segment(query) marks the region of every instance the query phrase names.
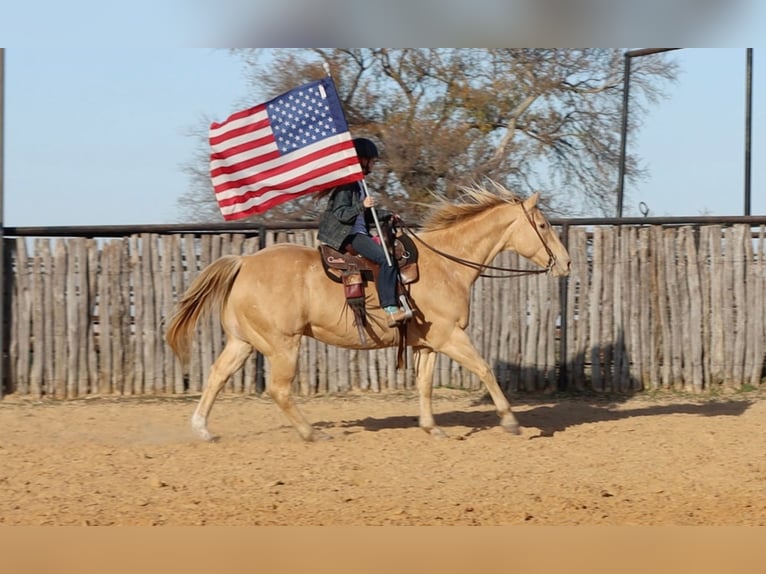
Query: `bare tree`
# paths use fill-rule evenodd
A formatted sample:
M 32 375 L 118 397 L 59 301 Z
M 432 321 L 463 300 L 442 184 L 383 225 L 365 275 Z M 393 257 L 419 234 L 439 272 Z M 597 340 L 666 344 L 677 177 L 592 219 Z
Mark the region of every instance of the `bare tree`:
M 378 193 L 382 203 L 413 219 L 434 195 L 450 198 L 459 193 L 461 186 L 489 178 L 523 194 L 540 189 L 555 212 L 570 214 L 612 214 L 616 200 L 623 85 L 623 50 L 611 49 L 443 49 L 331 48 L 271 50 L 267 61 L 260 50 L 236 50 L 252 73 L 252 84 L 257 90 L 253 104 L 324 75 L 323 65 L 328 64 L 340 95 L 352 135 L 370 137 L 380 144 L 384 160 L 368 178 L 369 187 Z M 636 59 L 631 70 L 631 107 L 629 133 L 634 135 L 648 107 L 664 95 L 664 85 L 676 79 L 677 65 L 664 53 Z M 318 208 L 309 196 L 268 212 L 272 218 L 315 218 Z M 198 184 L 181 201 L 188 205 L 195 196 L 215 206 L 209 182 L 202 183 L 203 170 L 195 171 Z M 646 176 L 637 157 L 627 157 L 626 176 L 629 182 Z

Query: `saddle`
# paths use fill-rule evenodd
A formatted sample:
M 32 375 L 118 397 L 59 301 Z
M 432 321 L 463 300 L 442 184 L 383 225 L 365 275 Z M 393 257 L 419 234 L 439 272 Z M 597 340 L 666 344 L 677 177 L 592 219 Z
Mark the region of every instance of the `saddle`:
M 351 246 L 347 246 L 345 251 L 339 251 L 328 245 L 321 244 L 319 248 L 325 270 L 330 277 L 337 282 L 343 282 L 344 272 L 358 272 L 367 271 L 371 273 L 374 281 L 378 274 L 379 265 L 355 252 Z M 399 270 L 401 284 L 406 285 L 418 281 L 419 273 L 417 261 L 418 254 L 416 246 L 410 237 L 405 235 L 400 235 L 394 238 L 393 255 Z
M 334 281 L 343 284 L 346 301 L 354 313 L 355 321 L 362 344 L 367 344 L 364 329 L 366 321 L 365 294 L 365 279 L 377 281 L 380 265 L 355 252 L 351 247 L 347 246 L 345 251 L 340 251 L 328 245 L 322 244 L 318 247 L 326 274 Z M 417 281 L 419 277 L 416 246 L 410 237 L 400 233 L 396 235 L 389 235 L 389 244 L 394 244 L 391 253 L 399 270 L 399 281 L 397 285 L 397 294 L 405 310 L 413 310 L 406 285 Z M 399 325 L 400 330 L 404 329 L 404 325 Z

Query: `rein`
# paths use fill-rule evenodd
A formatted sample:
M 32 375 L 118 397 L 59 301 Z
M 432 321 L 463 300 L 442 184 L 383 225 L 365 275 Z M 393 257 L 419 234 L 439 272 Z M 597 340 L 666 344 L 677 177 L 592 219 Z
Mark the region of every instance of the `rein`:
M 531 215 L 521 202 L 521 206 L 527 220 L 533 227 L 545 249 L 549 257 L 548 265 L 543 269 L 522 269 L 493 266 L 472 261 L 461 258 L 442 251 L 426 242 L 421 238 L 410 228 L 402 222 L 402 227 L 420 243 L 435 253 L 447 259 L 478 271 L 480 277 L 491 278 L 510 278 L 519 276 L 546 273 L 552 269 L 555 263 L 555 256 L 548 245 L 543 238 Z M 500 271 L 508 275 L 496 275 L 484 273 L 487 270 Z

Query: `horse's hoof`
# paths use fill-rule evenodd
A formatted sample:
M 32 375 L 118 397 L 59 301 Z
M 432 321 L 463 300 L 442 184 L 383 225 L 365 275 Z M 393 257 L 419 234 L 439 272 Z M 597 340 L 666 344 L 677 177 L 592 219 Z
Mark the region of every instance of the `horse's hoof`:
M 439 427 L 433 426 L 435 427 L 420 427 L 433 438 L 438 439 L 444 439 L 449 438 L 447 434 Z
M 314 430 L 310 436 L 306 438 L 306 442 L 319 442 L 332 440 L 333 438 L 332 436 L 322 431 Z
M 513 424 L 511 425 L 502 425 L 502 428 L 508 433 L 514 435 L 521 435 L 521 429 L 519 425 L 517 424 Z
M 521 435 L 520 425 L 515 417 L 512 412 L 507 412 L 501 415 L 500 425 L 507 433 L 515 435 Z
M 208 431 L 206 423 L 206 418 L 194 413 L 191 418 L 191 429 L 194 434 L 203 441 L 210 442 L 217 440 L 217 437 L 215 437 Z
M 197 437 L 201 440 L 205 442 L 218 442 L 219 437 L 212 435 L 209 431 L 205 430 L 195 430 Z

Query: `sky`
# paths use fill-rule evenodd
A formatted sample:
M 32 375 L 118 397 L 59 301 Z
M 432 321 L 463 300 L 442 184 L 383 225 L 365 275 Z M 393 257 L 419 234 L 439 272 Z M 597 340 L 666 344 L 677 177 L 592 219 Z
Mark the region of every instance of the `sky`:
M 39 2 L 14 3 L 0 21 L 0 44 L 5 45 L 4 97 L 5 101 L 3 223 L 6 227 L 183 223 L 178 200 L 190 184 L 182 168 L 199 150 L 200 140 L 188 134 L 241 108 L 250 94 L 242 62 L 223 48 L 192 46 L 187 33 L 199 24 L 186 12 L 181 18 L 168 2 L 136 0 L 128 7 L 119 2 L 107 10 L 102 2 L 76 18 L 82 0 L 74 0 L 65 11 L 55 6 L 43 13 Z M 668 99 L 651 108 L 628 150 L 638 153 L 650 176 L 646 181 L 627 187 L 623 215 L 640 215 L 639 202 L 644 202 L 654 216 L 741 215 L 744 211 L 745 48 L 687 48 L 671 53 L 682 69 L 678 83 L 668 87 Z M 751 214 L 766 215 L 766 51 L 754 49 Z M 761 2 L 740 35 L 709 36 L 723 45 L 743 45 L 763 28 L 766 3 Z M 674 44 L 649 36 L 656 44 L 639 43 L 638 38 L 627 35 L 638 46 Z M 142 17 L 151 9 L 152 18 Z M 176 27 L 164 25 L 172 19 Z
M 206 128 L 209 121 L 226 119 L 248 93 L 242 63 L 225 50 L 201 48 L 156 48 L 139 46 L 120 48 L 63 48 L 55 50 L 43 45 L 34 48 L 5 49 L 5 169 L 4 226 L 46 226 L 181 223 L 178 199 L 190 184 L 182 166 L 192 161 L 201 141 L 189 132 Z
M 626 185 L 625 215 L 640 215 L 639 203 L 644 202 L 653 216 L 745 215 L 744 183 L 745 169 L 746 49 L 683 49 L 672 54 L 681 67 L 678 81 L 667 89 L 668 98 L 650 110 L 629 149 L 639 155 L 649 172 L 649 178 L 634 185 Z M 766 215 L 766 61 L 766 51 L 753 48 L 750 209 L 752 215 Z

